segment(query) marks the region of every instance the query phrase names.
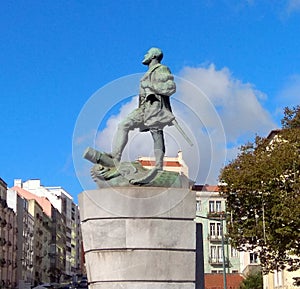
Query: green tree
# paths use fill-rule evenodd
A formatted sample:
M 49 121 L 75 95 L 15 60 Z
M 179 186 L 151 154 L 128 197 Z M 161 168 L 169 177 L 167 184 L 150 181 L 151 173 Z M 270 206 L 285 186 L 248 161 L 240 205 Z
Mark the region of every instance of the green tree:
M 254 143 L 250 143 L 241 147 L 240 153 L 237 158 L 222 169 L 219 179 L 226 184 L 220 187 L 221 194 L 226 198 L 228 222 L 228 232 L 234 246 L 241 250 L 257 250 L 264 272 L 286 268 L 291 271 L 300 268 L 300 182 L 299 174 L 300 170 L 300 125 L 298 121 L 300 113 L 300 106 L 290 109 L 286 109 L 284 117 L 282 121 L 283 127 L 273 139 L 257 137 Z
M 291 108 L 286 107 L 284 110 L 284 116 L 281 122 L 283 128 L 295 128 L 300 127 L 300 107 L 298 104 L 298 106 Z
M 258 273 L 251 274 L 246 277 L 242 282 L 239 287 L 239 289 L 262 289 L 263 287 L 263 282 L 262 273 L 260 272 L 256 272 Z

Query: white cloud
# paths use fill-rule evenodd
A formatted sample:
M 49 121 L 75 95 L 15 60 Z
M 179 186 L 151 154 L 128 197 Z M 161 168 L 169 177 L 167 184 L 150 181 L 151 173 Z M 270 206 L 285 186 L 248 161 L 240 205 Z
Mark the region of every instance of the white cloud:
M 288 0 L 287 3 L 287 12 L 290 13 L 297 11 L 300 11 L 300 0 Z
M 299 73 L 294 75 L 290 76 L 284 84 L 281 90 L 276 97 L 275 101 L 277 106 L 276 108 L 275 115 L 277 115 L 278 119 L 281 119 L 283 116 L 283 112 L 285 107 L 291 107 L 296 106 L 300 104 L 300 77 Z
M 300 104 L 300 77 L 299 73 L 294 75 L 290 76 L 284 85 L 278 96 L 278 102 L 280 105 L 289 106 L 295 106 Z
M 214 183 L 218 176 L 221 168 L 227 161 L 235 157 L 237 153 L 237 148 L 242 144 L 248 141 L 253 141 L 255 134 L 265 135 L 276 126 L 272 120 L 270 115 L 263 107 L 261 103 L 266 97 L 263 93 L 254 89 L 253 85 L 248 83 L 244 83 L 232 76 L 228 68 L 217 70 L 213 64 L 199 68 L 186 67 L 180 72 L 180 76 L 184 79 L 193 82 L 197 88 L 190 85 L 181 84 L 178 93 L 178 98 L 184 103 L 188 104 L 198 117 L 198 123 L 192 122 L 188 122 L 190 125 L 199 145 L 200 163 L 200 168 L 197 178 L 202 182 Z M 188 164 L 195 161 L 195 155 L 183 153 Z
M 189 80 L 199 87 L 217 110 L 218 114 L 221 119 L 226 135 L 227 141 L 233 142 L 241 136 L 246 134 L 250 136 L 256 133 L 262 134 L 266 133 L 269 129 L 274 127 L 274 124 L 269 113 L 264 109 L 260 102 L 264 100 L 266 97 L 263 93 L 257 90 L 250 83 L 242 83 L 240 80 L 233 78 L 228 68 L 224 68 L 218 71 L 213 64 L 206 67 L 192 68 L 188 67 L 183 69 L 181 73 L 182 77 Z M 196 104 L 193 105 L 198 105 L 200 110 L 199 115 L 202 117 L 206 117 L 210 118 L 210 121 L 214 121 L 208 116 L 206 116 L 206 110 L 207 108 L 200 103 Z
M 102 131 L 97 134 L 96 141 L 96 146 L 99 150 L 107 152 L 111 152 L 111 147 L 113 138 L 115 133 L 117 129 L 118 123 L 124 119 L 131 111 L 137 107 L 138 100 L 138 96 L 134 96 L 132 100 L 121 107 L 120 112 L 116 115 L 114 115 L 107 120 L 106 126 Z
M 228 68 L 217 70 L 212 63 L 210 66 L 196 68 L 186 67 L 179 73 L 180 77 L 176 77 L 177 92 L 171 99 L 173 111 L 178 121 L 192 140 L 195 146 L 190 147 L 174 127 L 165 127 L 165 134 L 167 151 L 166 156 L 175 156 L 178 150 L 182 150 L 184 159 L 189 166 L 190 178 L 200 183 L 206 183 L 215 184 L 221 168 L 227 160 L 236 157 L 237 147 L 249 140 L 253 140 L 256 133 L 263 136 L 276 126 L 268 113 L 261 104 L 266 96 L 259 91 L 254 89 L 253 85 L 242 82 L 232 76 Z M 130 133 L 129 141 L 123 155 L 123 160 L 133 160 L 140 156 L 146 156 L 153 155 L 153 143 L 150 133 L 141 133 L 135 131 Z M 122 107 L 120 114 L 109 119 L 106 128 L 97 135 L 97 147 L 110 153 L 112 140 L 118 124 L 130 111 L 137 107 L 137 98 L 133 98 L 131 102 Z

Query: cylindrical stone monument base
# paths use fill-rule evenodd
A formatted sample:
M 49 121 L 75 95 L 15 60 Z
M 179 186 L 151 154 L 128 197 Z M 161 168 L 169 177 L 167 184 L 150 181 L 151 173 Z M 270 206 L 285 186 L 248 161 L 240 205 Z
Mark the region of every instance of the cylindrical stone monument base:
M 148 187 L 115 187 L 82 192 L 79 196 L 80 213 L 82 224 L 82 231 L 87 273 L 90 289 L 180 289 L 195 289 L 195 221 L 195 197 L 193 192 L 188 189 Z

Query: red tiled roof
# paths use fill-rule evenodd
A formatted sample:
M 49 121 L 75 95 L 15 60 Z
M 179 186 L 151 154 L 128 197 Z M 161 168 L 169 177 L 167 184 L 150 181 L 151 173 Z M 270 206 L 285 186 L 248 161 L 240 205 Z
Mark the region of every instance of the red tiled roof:
M 181 167 L 182 165 L 177 161 L 165 161 L 163 165 L 163 166 L 172 167 Z M 143 166 L 155 166 L 155 161 L 153 160 L 154 161 L 144 160 L 138 160 L 141 164 Z
M 223 289 L 224 287 L 223 278 L 223 274 L 205 274 L 205 289 Z M 240 283 L 245 279 L 239 274 L 227 274 L 226 277 L 227 289 L 238 289 L 240 285 Z
M 45 197 L 40 197 L 35 195 L 30 192 L 27 191 L 20 187 L 16 186 L 10 188 L 15 191 L 21 196 L 28 200 L 35 199 L 42 208 L 45 214 L 51 217 L 51 202 Z
M 199 191 L 214 192 L 219 192 L 219 187 L 215 185 L 194 185 L 192 189 L 192 190 Z

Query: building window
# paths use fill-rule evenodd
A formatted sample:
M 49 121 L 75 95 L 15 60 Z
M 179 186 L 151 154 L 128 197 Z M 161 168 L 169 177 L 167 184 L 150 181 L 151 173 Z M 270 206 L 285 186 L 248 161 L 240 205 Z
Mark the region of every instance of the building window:
M 216 234 L 215 227 L 215 223 L 210 223 L 210 236 L 215 236 Z
M 213 274 L 217 274 L 219 272 L 216 270 L 211 270 L 212 275 Z
M 212 201 L 209 201 L 209 212 L 211 213 L 215 211 L 214 208 L 215 210 L 215 206 L 214 203 L 216 202 Z
M 201 200 L 197 200 L 196 203 L 196 210 L 197 212 L 201 211 Z
M 209 226 L 210 232 L 210 236 L 215 238 L 220 239 L 222 237 L 221 224 L 222 223 L 217 222 L 219 223 L 210 223 L 210 228 Z
M 219 246 L 217 247 L 218 251 L 218 260 L 221 262 L 223 262 L 223 253 L 222 255 L 223 251 L 221 246 Z
M 238 257 L 238 252 L 235 248 L 231 247 L 231 257 Z
M 217 258 L 217 246 L 211 246 L 210 255 L 211 259 L 216 260 Z
M 212 261 L 213 262 L 222 263 L 223 261 L 222 246 L 211 246 L 210 249 L 210 257 Z
M 217 231 L 217 236 L 220 237 L 222 236 L 221 227 L 221 223 L 217 223 L 216 226 L 216 230 L 217 228 L 216 233 Z
M 282 271 L 279 271 L 275 270 L 273 275 L 274 281 L 274 285 L 275 287 L 279 287 L 282 286 Z
M 258 254 L 256 253 L 250 253 L 250 264 L 254 264 L 258 263 Z
M 222 210 L 221 201 L 209 201 L 209 212 L 211 213 L 218 212 L 222 212 Z
M 221 208 L 221 201 L 216 201 L 216 212 L 221 212 L 222 211 Z
M 238 270 L 232 270 L 232 273 L 236 274 L 237 272 L 238 274 Z

